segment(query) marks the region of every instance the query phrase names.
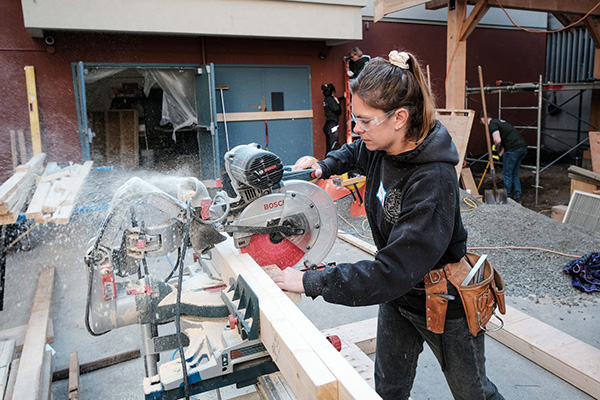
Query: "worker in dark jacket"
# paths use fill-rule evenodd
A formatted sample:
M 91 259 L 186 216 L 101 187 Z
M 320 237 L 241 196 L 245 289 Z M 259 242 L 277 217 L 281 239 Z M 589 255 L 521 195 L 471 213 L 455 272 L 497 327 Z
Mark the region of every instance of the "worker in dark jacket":
M 321 87 L 324 96 L 324 100 L 323 104 L 326 122 L 323 129 L 326 139 L 326 155 L 329 151 L 339 149 L 339 119 L 341 112 L 341 108 L 339 100 L 336 96 L 336 91 L 333 84 L 329 83 L 330 84 L 323 84 Z
M 514 126 L 502 119 L 493 119 L 488 116 L 488 127 L 494 144 L 499 151 L 499 156 L 503 157 L 503 179 L 505 188 L 508 196 L 513 198 L 517 202 L 521 202 L 522 189 L 519 177 L 519 172 L 522 161 L 525 157 L 527 152 L 527 144 L 520 133 Z M 485 124 L 485 118 L 483 112 L 479 112 L 479 116 L 481 124 Z
M 362 138 L 328 154 L 324 160 L 316 162 L 311 157 L 303 157 L 296 162 L 294 169 L 313 168 L 322 179 L 357 168 L 366 178 L 365 207 L 375 243 L 378 249 L 375 259 L 340 264 L 330 269 L 301 271 L 289 267 L 273 278 L 283 290 L 302 293 L 313 298 L 321 296 L 328 302 L 353 306 L 379 304 L 375 373 L 376 391 L 385 399 L 408 399 L 413 384 L 418 358 L 426 341 L 438 359 L 454 397 L 461 399 L 503 399 L 496 387 L 486 376 L 483 331 L 476 336 L 470 334 L 461 301 L 453 285 L 448 285 L 448 293 L 456 297 L 449 302 L 442 334 L 428 330 L 424 278 L 440 271 L 445 264 L 459 261 L 466 253 L 467 233 L 461 221 L 459 190 L 455 168 L 459 160 L 457 151 L 447 130 L 435 117 L 435 107 L 421 68 L 413 55 L 403 52 L 391 51 L 388 60 L 377 58 L 369 62 L 359 77 L 351 85 L 355 130 Z
M 355 47 L 350 50 L 349 56 L 349 69 L 346 71 L 351 80 L 357 78 L 360 73 L 370 59 L 370 56 L 363 54 L 359 47 Z

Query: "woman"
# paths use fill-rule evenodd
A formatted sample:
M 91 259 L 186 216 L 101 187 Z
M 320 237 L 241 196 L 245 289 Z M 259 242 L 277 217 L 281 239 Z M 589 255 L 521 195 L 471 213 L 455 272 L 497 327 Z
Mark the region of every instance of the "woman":
M 283 290 L 303 293 L 314 298 L 320 295 L 328 302 L 353 306 L 379 304 L 375 374 L 376 390 L 385 399 L 408 399 L 413 384 L 418 358 L 425 340 L 438 359 L 454 397 L 460 399 L 503 399 L 496 387 L 485 375 L 484 333 L 470 335 L 460 297 L 452 285 L 447 286 L 447 311 L 441 322 L 443 333 L 433 333 L 428 327 L 424 281 L 429 275 L 438 273 L 445 264 L 458 262 L 466 253 L 467 233 L 463 226 L 460 213 L 458 184 L 454 166 L 459 160 L 457 151 L 446 128 L 435 120 L 434 103 L 418 62 L 412 54 L 391 51 L 388 61 L 378 57 L 370 61 L 357 79 L 351 83 L 353 119 L 356 123 L 355 131 L 362 138 L 329 154 L 324 160 L 315 163 L 311 158 L 303 157 L 295 164 L 295 169 L 313 168 L 323 178 L 357 168 L 366 178 L 365 207 L 375 243 L 378 249 L 375 259 L 342 264 L 323 270 L 308 270 L 303 272 L 288 267 L 274 279 Z
M 339 117 L 341 113 L 341 108 L 339 103 L 339 99 L 335 97 L 336 91 L 334 85 L 330 83 L 331 84 L 323 84 L 321 87 L 324 96 L 324 100 L 323 104 L 326 121 L 323 129 L 326 139 L 326 155 L 329 151 L 339 149 Z

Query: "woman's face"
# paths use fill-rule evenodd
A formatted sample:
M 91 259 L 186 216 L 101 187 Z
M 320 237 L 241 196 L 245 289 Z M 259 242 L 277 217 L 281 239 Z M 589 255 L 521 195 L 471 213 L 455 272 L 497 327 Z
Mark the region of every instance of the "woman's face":
M 406 110 L 402 108 L 389 111 L 372 108 L 365 103 L 361 97 L 357 95 L 352 95 L 352 112 L 356 121 L 354 132 L 360 135 L 367 148 L 372 151 L 384 151 L 388 154 L 393 155 L 409 150 L 405 141 L 405 137 L 408 114 Z

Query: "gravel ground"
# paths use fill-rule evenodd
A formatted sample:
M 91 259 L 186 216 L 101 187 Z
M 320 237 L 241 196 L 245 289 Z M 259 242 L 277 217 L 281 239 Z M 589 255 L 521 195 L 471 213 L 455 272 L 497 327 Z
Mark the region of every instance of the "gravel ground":
M 550 252 L 546 250 L 572 255 L 579 257 L 591 252 L 600 251 L 600 233 L 587 231 L 576 226 L 561 223 L 547 216 L 528 209 L 509 199 L 506 205 L 490 205 L 476 201 L 476 208 L 464 202 L 465 198 L 476 200 L 464 191 L 461 192 L 463 222 L 469 233 L 468 247 L 503 247 L 507 246 L 534 247 L 540 249 L 472 249 L 479 254 L 487 254 L 489 260 L 501 273 L 506 283 L 506 296 L 526 298 L 536 302 L 540 300 L 556 302 L 565 305 L 574 306 L 598 303 L 600 296 L 598 292 L 588 294 L 571 287 L 570 278 L 562 272 L 563 267 L 574 258 Z M 369 243 L 373 244 L 366 221 L 364 224 L 367 231 L 363 228 L 364 217 L 352 217 L 348 213 L 352 198 L 348 196 L 336 201 L 340 218 L 339 226 L 341 230 L 359 237 Z

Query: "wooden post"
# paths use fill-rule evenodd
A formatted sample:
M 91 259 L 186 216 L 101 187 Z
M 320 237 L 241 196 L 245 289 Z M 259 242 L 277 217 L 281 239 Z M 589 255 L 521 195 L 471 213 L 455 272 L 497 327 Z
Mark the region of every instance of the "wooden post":
M 16 134 L 14 130 L 10 130 L 10 137 L 11 151 L 13 166 L 13 171 L 19 165 L 18 158 L 17 147 L 17 143 Z
M 79 398 L 78 394 L 79 384 L 79 366 L 78 355 L 75 351 L 74 353 L 70 353 L 69 362 L 69 373 L 68 396 L 69 400 L 78 400 Z
M 446 109 L 463 109 L 465 104 L 466 82 L 466 40 L 460 40 L 461 32 L 466 14 L 466 2 L 456 1 L 454 10 L 448 10 L 447 38 L 446 87 Z
M 27 162 L 27 155 L 25 138 L 23 130 L 17 130 L 20 153 L 19 157 L 21 165 L 22 164 L 26 164 Z
M 29 112 L 33 153 L 34 155 L 42 152 L 39 116 L 36 85 L 35 82 L 35 72 L 33 66 L 26 66 L 25 69 L 27 89 L 28 108 Z

